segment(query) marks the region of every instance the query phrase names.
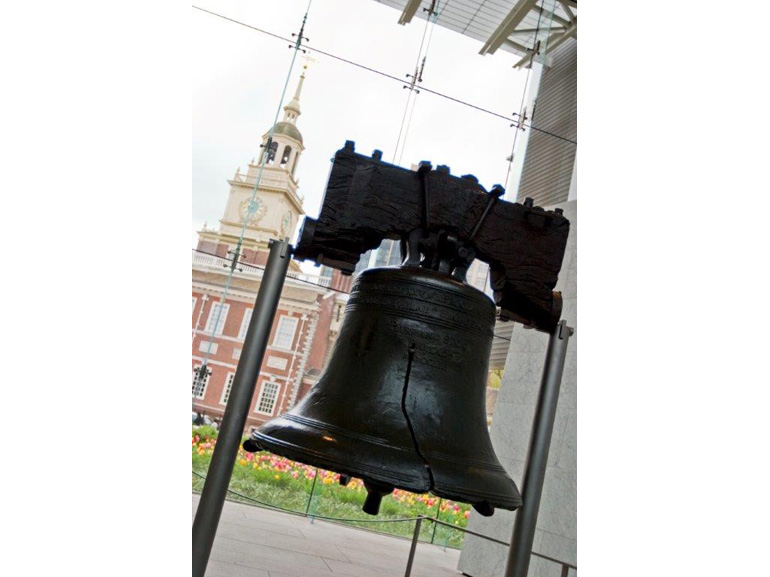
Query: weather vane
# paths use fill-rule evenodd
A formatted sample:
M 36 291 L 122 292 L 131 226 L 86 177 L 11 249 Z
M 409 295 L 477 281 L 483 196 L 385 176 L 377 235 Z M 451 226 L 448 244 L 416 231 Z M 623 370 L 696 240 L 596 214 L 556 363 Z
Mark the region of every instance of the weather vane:
M 317 63 L 320 61 L 306 54 L 301 57 L 307 62 L 307 63 L 303 65 L 303 70 L 307 70 L 309 66 L 310 63 Z

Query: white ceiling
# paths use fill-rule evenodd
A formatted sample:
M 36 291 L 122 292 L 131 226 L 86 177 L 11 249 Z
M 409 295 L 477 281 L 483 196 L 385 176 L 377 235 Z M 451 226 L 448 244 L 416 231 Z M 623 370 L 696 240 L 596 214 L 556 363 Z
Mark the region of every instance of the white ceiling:
M 481 53 L 492 53 L 499 49 L 521 56 L 524 61 L 522 65 L 529 61 L 530 51 L 538 39 L 542 46 L 551 45 L 567 33 L 562 42 L 568 37 L 577 37 L 577 0 L 437 0 L 437 24 L 474 39 L 482 43 Z M 413 12 L 414 16 L 423 20 L 427 19 L 432 0 L 374 0 L 397 10 L 400 15 L 408 6 L 410 10 L 401 18 L 409 20 L 408 12 Z M 512 19 L 517 12 L 522 12 L 514 26 L 507 29 L 500 27 L 510 15 Z M 495 37 L 500 39 L 494 43 Z

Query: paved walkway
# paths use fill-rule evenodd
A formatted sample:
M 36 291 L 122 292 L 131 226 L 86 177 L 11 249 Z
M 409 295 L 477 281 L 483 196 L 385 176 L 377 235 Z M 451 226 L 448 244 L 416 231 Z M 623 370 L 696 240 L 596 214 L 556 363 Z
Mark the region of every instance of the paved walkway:
M 313 524 L 304 517 L 226 501 L 205 577 L 403 577 L 410 547 L 411 541 L 316 520 Z M 460 551 L 427 544 L 418 544 L 412 571 L 413 577 L 456 577 L 463 575 L 456 569 Z M 200 497 L 193 493 L 193 517 Z

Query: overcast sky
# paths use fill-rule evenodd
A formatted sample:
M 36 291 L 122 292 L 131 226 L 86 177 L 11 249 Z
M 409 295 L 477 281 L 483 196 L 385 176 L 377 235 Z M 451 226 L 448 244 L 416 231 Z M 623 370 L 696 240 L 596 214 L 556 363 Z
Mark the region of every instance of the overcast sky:
M 416 18 L 406 26 L 398 25 L 399 12 L 372 0 L 313 0 L 305 30 L 311 57 L 301 97 L 302 114 L 298 120 L 306 148 L 298 166 L 299 189 L 308 216 L 317 217 L 330 166 L 329 160 L 347 139 L 355 141 L 357 152 L 369 154 L 375 149 L 382 149 L 384 161 L 392 162 L 408 92 L 392 80 L 312 52 L 312 46 L 401 78 L 413 71 L 426 22 Z M 193 33 L 192 130 L 192 231 L 193 247 L 204 221 L 216 227 L 223 213 L 229 190 L 228 179 L 258 154 L 261 137 L 271 126 L 293 53 L 285 42 L 191 8 Z M 486 189 L 505 182 L 514 131 L 506 121 L 423 91 L 416 99 L 416 105 L 401 164 L 406 167 L 423 159 L 450 166 L 454 175 L 473 173 Z M 519 58 L 502 50 L 491 56 L 479 56 L 480 43 L 437 25 L 433 30 L 422 85 L 504 115 L 518 111 L 527 73 L 511 68 Z M 196 0 L 196 5 L 286 37 L 298 31 L 308 0 L 257 1 L 251 0 Z M 297 58 L 284 105 L 290 99 L 306 60 Z M 516 178 L 512 174 L 506 197 L 513 200 Z

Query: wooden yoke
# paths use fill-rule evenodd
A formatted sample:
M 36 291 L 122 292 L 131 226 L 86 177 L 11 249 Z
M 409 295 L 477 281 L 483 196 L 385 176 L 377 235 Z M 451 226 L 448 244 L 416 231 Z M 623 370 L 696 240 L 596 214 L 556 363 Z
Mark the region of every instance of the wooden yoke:
M 551 332 L 559 321 L 562 305 L 560 293 L 553 292 L 561 268 L 569 231 L 569 222 L 559 210 L 549 211 L 533 206 L 530 198 L 522 204 L 498 200 L 504 191 L 498 184 L 488 193 L 472 175 L 453 177 L 445 165 L 434 169 L 424 161 L 417 172 L 382 162 L 380 150 L 369 157 L 355 153 L 353 141 L 349 141 L 335 154 L 319 219 L 305 218 L 294 254 L 296 259 L 314 261 L 351 275 L 362 254 L 379 246 L 383 239 L 400 240 L 404 266 L 421 266 L 448 273 L 462 282 L 474 257 L 490 264 L 490 285 L 502 320 L 513 320 L 545 332 Z

